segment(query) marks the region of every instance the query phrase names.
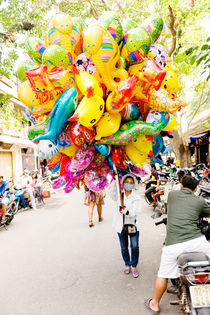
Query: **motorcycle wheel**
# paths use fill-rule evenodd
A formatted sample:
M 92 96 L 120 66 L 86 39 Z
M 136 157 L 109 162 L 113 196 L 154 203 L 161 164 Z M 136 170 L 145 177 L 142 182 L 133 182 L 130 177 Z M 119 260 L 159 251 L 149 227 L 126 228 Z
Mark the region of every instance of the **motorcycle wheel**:
M 146 203 L 150 205 L 150 202 L 146 196 L 145 194 L 145 201 L 148 202 Z
M 18 209 L 18 204 L 17 204 L 14 202 L 13 202 L 10 207 L 12 214 L 16 215 L 15 214 L 17 213 Z
M 5 224 L 8 225 L 10 224 L 14 217 L 14 214 L 9 215 L 11 216 L 7 216 L 7 220 Z

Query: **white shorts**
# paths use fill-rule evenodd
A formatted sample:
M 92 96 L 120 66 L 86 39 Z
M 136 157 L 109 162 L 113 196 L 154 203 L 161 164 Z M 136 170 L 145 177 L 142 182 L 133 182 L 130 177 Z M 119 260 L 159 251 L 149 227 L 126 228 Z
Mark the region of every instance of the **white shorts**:
M 158 278 L 163 278 L 174 279 L 179 277 L 179 273 L 177 261 L 177 257 L 181 254 L 185 252 L 203 252 L 210 257 L 210 243 L 206 240 L 205 236 L 203 236 L 181 243 L 175 244 L 163 247 L 162 252 L 160 265 L 158 273 Z
M 1 203 L 7 206 L 9 204 L 10 200 L 6 197 L 4 198 L 2 198 Z

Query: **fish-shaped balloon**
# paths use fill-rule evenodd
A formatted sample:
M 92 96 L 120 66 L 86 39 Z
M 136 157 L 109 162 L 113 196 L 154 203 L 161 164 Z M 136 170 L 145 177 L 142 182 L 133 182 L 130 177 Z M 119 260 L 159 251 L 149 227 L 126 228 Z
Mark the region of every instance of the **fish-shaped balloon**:
M 56 102 L 50 115 L 50 120 L 49 125 L 45 134 L 43 134 L 32 140 L 34 141 L 43 140 L 47 140 L 56 139 L 64 129 L 66 127 L 68 118 L 70 118 L 74 112 L 77 106 L 78 99 L 77 98 L 77 92 L 76 88 L 72 87 L 67 90 L 60 96 Z

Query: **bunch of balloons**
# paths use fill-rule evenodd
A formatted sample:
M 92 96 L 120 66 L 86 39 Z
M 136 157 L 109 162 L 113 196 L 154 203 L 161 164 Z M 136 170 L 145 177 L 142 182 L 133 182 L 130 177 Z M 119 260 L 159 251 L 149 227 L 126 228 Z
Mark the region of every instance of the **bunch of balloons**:
M 164 152 L 163 136 L 170 135 L 171 131 L 180 128 L 173 113 L 188 104 L 176 97 L 176 93 L 182 89 L 178 82 L 178 69 L 173 66 L 165 48 L 156 42 L 163 28 L 163 21 L 161 16 L 150 17 L 143 25 L 139 25 L 133 21 L 128 20 L 123 23 L 119 15 L 113 12 L 106 12 L 96 21 L 90 25 L 86 25 L 78 18 L 63 13 L 55 15 L 52 19 L 45 37 L 45 43 L 36 37 L 28 38 L 26 42 L 26 50 L 32 60 L 21 63 L 17 69 L 17 75 L 22 82 L 18 91 L 19 100 L 28 106 L 27 115 L 32 122 L 27 136 L 38 145 L 38 158 L 47 158 L 49 168 L 53 171 L 60 170 L 60 177 L 54 184 L 55 188 L 65 185 L 65 191 L 70 192 L 76 185 L 77 180 L 82 177 L 89 188 L 95 191 L 99 191 L 107 187 L 112 179 L 113 162 L 121 174 L 132 173 L 138 176 L 150 173 L 149 164 L 150 160 L 155 161 L 159 154 Z

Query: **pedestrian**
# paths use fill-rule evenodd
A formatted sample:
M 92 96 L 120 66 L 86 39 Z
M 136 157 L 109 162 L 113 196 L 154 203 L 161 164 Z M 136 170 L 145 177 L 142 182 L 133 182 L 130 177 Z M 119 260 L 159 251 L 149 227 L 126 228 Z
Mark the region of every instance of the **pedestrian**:
M 131 174 L 127 174 L 122 178 L 122 182 L 123 192 L 122 192 L 124 204 L 123 208 L 120 207 L 120 198 L 117 193 L 116 179 L 114 180 L 109 187 L 108 192 L 112 199 L 118 202 L 118 207 L 116 207 L 114 211 L 112 225 L 115 229 L 118 235 L 120 243 L 122 257 L 124 261 L 125 265 L 124 274 L 128 275 L 131 271 L 132 267 L 132 274 L 134 278 L 138 278 L 139 274 L 137 267 L 139 258 L 139 236 L 138 219 L 138 215 L 141 211 L 141 207 L 140 196 L 134 192 L 135 187 L 136 183 L 135 177 Z M 134 233 L 130 234 L 128 230 L 128 226 L 132 227 Z M 129 243 L 129 239 L 130 240 L 131 256 L 128 248 Z
M 197 189 L 198 181 L 191 176 L 186 175 L 182 178 L 181 185 L 181 190 L 171 191 L 168 196 L 168 201 L 167 232 L 164 246 L 162 252 L 161 261 L 155 285 L 153 298 L 145 299 L 145 305 L 150 312 L 154 315 L 160 313 L 159 304 L 162 297 L 167 287 L 167 279 L 175 279 L 179 277 L 177 257 L 184 252 L 203 252 L 210 257 L 210 244 L 198 228 L 197 224 L 201 215 L 206 216 L 210 216 L 210 207 L 204 199 L 196 196 L 194 193 Z
M 102 213 L 102 205 L 104 205 L 104 199 L 106 195 L 104 190 L 99 192 L 95 192 L 89 189 L 86 185 L 83 178 L 77 182 L 77 188 L 80 189 L 80 184 L 84 186 L 85 196 L 84 205 L 88 206 L 88 213 L 89 223 L 89 227 L 94 227 L 93 218 L 94 209 L 95 205 L 97 206 L 98 220 L 100 222 L 104 221 L 103 220 Z
M 43 185 L 41 175 L 39 174 L 39 170 L 37 169 L 36 168 L 33 172 L 32 179 L 33 177 L 34 183 L 34 189 L 37 196 L 38 202 L 40 205 L 41 203 L 45 204 L 44 199 L 42 195 Z

